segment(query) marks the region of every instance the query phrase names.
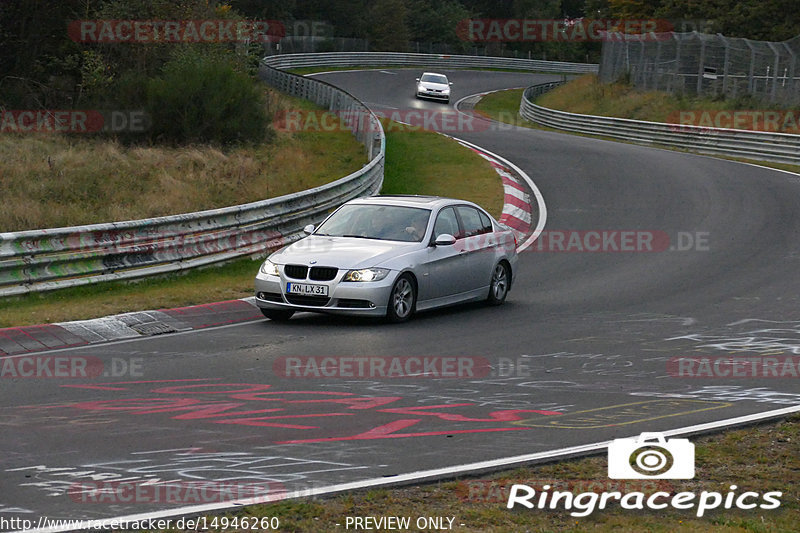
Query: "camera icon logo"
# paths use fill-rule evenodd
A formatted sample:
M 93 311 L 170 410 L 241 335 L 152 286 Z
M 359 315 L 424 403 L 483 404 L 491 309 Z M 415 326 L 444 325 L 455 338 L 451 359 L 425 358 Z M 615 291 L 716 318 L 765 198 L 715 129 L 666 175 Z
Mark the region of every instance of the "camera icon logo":
M 692 479 L 694 475 L 694 466 L 695 446 L 687 439 L 672 439 L 666 440 L 662 433 L 642 433 L 638 437 L 613 440 L 608 447 L 608 476 L 612 479 Z

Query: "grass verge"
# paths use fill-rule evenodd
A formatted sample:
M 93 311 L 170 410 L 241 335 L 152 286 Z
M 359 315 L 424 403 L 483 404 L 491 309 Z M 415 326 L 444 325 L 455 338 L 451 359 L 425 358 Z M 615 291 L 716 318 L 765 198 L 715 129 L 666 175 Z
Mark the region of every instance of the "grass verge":
M 0 299 L 0 327 L 21 326 L 92 318 L 131 311 L 176 307 L 251 296 L 254 277 L 259 265 L 259 259 L 242 259 L 217 267 L 212 267 L 135 282 L 110 282 L 83 287 Z M 456 196 L 478 203 L 494 214 L 499 215 L 503 202 L 502 185 L 499 177 L 483 158 L 452 140 L 438 134 L 407 127 L 394 123 L 386 123 L 387 139 L 387 155 L 383 192 L 389 194 L 422 194 Z M 324 152 L 332 149 L 321 141 L 318 148 Z M 317 164 L 324 165 L 324 157 Z
M 514 469 L 477 478 L 471 477 L 405 488 L 364 490 L 335 496 L 251 506 L 224 516 L 230 521 L 237 517 L 278 517 L 281 532 L 346 532 L 346 517 L 410 517 L 412 525 L 418 517 L 453 517 L 454 530 L 465 532 L 588 532 L 641 531 L 671 533 L 738 532 L 796 532 L 800 519 L 799 487 L 800 473 L 796 467 L 796 458 L 800 452 L 800 416 L 791 419 L 691 439 L 696 444 L 696 474 L 694 480 L 609 480 L 607 476 L 607 459 L 598 456 Z M 537 488 L 537 499 L 542 485 L 549 484 L 552 492 L 557 490 L 578 493 L 597 491 L 643 492 L 649 496 L 658 490 L 669 493 L 690 492 L 696 494 L 695 504 L 702 491 L 718 492 L 725 497 L 733 484 L 737 496 L 749 491 L 761 494 L 773 491 L 782 491 L 780 508 L 773 510 L 712 510 L 698 518 L 696 509 L 630 510 L 622 509 L 617 501 L 584 517 L 571 516 L 562 503 L 555 509 L 507 509 L 506 504 L 511 486 L 517 482 Z M 436 529 L 410 527 L 410 531 L 432 531 Z M 207 523 L 211 524 L 214 517 L 208 516 Z
M 522 127 L 534 127 L 537 126 L 523 119 L 519 116 L 519 112 L 520 103 L 524 89 L 510 89 L 489 93 L 481 98 L 475 107 L 475 112 L 493 120 Z
M 536 103 L 545 107 L 573 113 L 616 117 L 657 122 L 667 122 L 681 110 L 701 109 L 710 111 L 721 110 L 755 109 L 758 105 L 744 100 L 730 100 L 724 101 L 705 98 L 681 98 L 661 92 L 639 92 L 629 86 L 621 84 L 600 84 L 594 75 L 585 75 L 541 96 Z M 482 98 L 475 107 L 476 112 L 494 120 L 518 126 L 590 137 L 606 138 L 602 136 L 595 136 L 543 127 L 522 119 L 518 113 L 523 89 L 513 89 L 489 94 Z M 725 159 L 799 173 L 800 166 L 735 157 L 713 156 Z M 607 139 L 617 142 L 628 142 L 611 138 Z
M 498 218 L 503 208 L 503 190 L 500 178 L 482 157 L 445 136 L 413 126 L 408 126 L 383 120 L 387 140 L 387 151 L 385 169 L 386 178 L 381 193 L 386 194 L 422 194 L 457 197 L 477 203 Z
M 0 135 L 0 186 L 3 196 L 3 208 L 0 212 L 0 229 L 10 231 L 59 227 L 152 217 L 240 204 L 278 196 L 318 186 L 355 171 L 367 162 L 363 147 L 343 127 L 333 131 L 276 131 L 269 142 L 225 150 L 207 145 L 184 147 L 149 146 L 126 146 L 113 141 L 58 135 Z M 293 109 L 309 109 L 310 102 L 284 95 L 268 88 L 267 102 L 270 112 Z

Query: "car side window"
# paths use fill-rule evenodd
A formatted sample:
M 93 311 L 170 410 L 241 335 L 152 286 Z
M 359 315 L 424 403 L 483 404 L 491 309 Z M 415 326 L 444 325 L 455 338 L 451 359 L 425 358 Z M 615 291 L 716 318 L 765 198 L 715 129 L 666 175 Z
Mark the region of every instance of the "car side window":
M 494 229 L 490 219 L 484 212 L 478 211 L 480 216 L 483 227 L 483 233 L 491 233 Z
M 450 234 L 459 239 L 459 229 L 458 222 L 455 211 L 452 207 L 447 207 L 439 212 L 434 227 L 434 240 L 443 234 Z
M 464 237 L 470 237 L 476 235 L 482 234 L 487 232 L 486 225 L 482 219 L 481 214 L 477 209 L 469 206 L 458 206 L 457 209 L 463 225 L 464 227 Z

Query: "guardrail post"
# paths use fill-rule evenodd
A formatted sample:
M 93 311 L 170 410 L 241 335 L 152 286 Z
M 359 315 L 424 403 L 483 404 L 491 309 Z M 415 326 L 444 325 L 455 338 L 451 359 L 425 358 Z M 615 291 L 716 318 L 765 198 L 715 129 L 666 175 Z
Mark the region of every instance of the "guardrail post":
M 660 39 L 656 39 L 656 53 L 654 62 L 653 67 L 653 84 L 650 89 L 658 90 L 660 85 L 659 72 L 659 67 L 661 56 L 662 45 Z
M 674 64 L 674 68 L 673 83 L 677 85 L 680 78 L 679 65 L 680 65 L 681 51 L 682 39 L 678 38 L 677 34 L 673 34 L 673 38 L 675 38 L 676 42 L 676 54 Z M 685 84 L 681 83 L 681 93 L 684 93 L 684 85 Z
M 646 41 L 642 40 L 638 43 L 640 44 L 639 67 L 639 75 L 642 82 L 646 82 L 645 81 L 647 77 L 646 75 L 645 62 L 645 42 Z
M 746 45 L 750 48 L 751 52 L 751 58 L 748 79 L 748 93 L 754 94 L 755 86 L 755 78 L 756 56 L 756 49 L 747 38 L 745 40 Z
M 722 90 L 722 94 L 727 96 L 728 92 L 729 82 L 730 54 L 730 45 L 728 41 L 725 37 L 718 33 L 717 36 L 722 41 L 724 48 L 723 75 Z
M 788 100 L 796 102 L 800 101 L 800 99 L 796 89 L 800 86 L 795 79 L 795 75 L 797 60 L 797 56 L 787 43 L 783 43 L 791 59 L 789 67 L 789 71 L 788 75 L 789 85 L 788 89 L 785 89 L 785 93 L 789 95 Z M 795 95 L 793 99 L 791 95 Z
M 773 74 L 772 87 L 770 99 L 773 102 L 777 99 L 777 89 L 779 72 L 780 54 L 776 47 L 774 43 L 768 42 L 769 47 L 773 51 L 775 58 L 774 63 Z
M 706 47 L 705 40 L 695 31 L 693 35 L 697 36 L 700 41 L 700 55 L 698 63 L 698 72 L 696 86 L 696 94 L 701 96 L 702 92 L 702 83 L 704 78 L 705 60 L 705 55 Z

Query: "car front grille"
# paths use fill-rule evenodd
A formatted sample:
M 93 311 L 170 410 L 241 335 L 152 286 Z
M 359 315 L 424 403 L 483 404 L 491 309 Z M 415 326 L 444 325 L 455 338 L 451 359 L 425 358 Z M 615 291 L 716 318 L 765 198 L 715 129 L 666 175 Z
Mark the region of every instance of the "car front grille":
M 303 265 L 290 265 L 292 264 L 284 266 L 284 273 L 287 277 L 295 279 L 306 279 L 308 267 Z
M 326 296 L 308 296 L 302 295 L 286 294 L 286 299 L 289 303 L 297 305 L 314 306 L 319 306 L 317 307 L 325 306 L 330 300 L 330 298 Z
M 317 281 L 329 281 L 334 279 L 338 273 L 338 269 L 334 267 L 311 267 L 310 272 L 309 279 Z

